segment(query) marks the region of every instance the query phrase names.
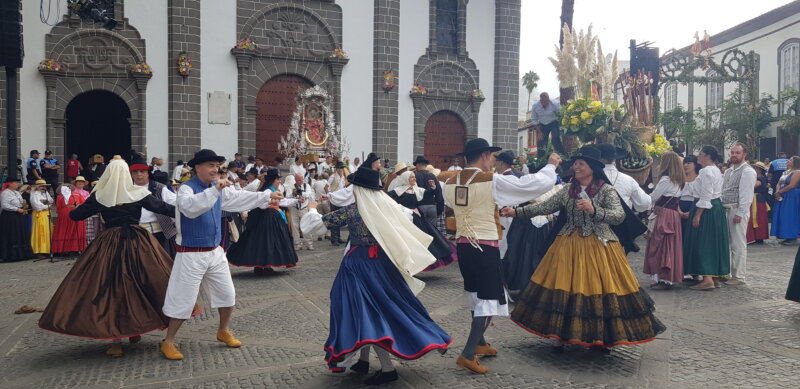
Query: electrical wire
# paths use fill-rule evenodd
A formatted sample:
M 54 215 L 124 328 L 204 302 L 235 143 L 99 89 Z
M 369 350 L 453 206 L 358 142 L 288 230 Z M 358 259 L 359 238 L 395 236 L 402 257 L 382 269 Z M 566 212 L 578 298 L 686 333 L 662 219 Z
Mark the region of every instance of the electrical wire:
M 57 9 L 56 10 L 56 14 L 54 22 L 52 24 L 49 22 L 51 14 L 52 8 L 52 4 L 54 0 L 47 0 L 47 11 L 45 12 L 44 8 L 44 4 L 45 0 L 40 0 L 40 20 L 41 22 L 50 26 L 54 26 L 58 21 L 58 13 L 61 9 L 61 0 L 55 0 Z

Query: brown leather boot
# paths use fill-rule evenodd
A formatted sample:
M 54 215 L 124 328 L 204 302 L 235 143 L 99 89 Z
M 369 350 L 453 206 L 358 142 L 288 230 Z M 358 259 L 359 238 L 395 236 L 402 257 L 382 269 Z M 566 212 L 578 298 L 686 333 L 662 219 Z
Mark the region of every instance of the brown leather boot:
M 484 374 L 489 371 L 488 367 L 481 366 L 478 358 L 476 357 L 471 361 L 467 359 L 460 355 L 457 360 L 456 365 L 471 371 L 478 374 Z
M 487 343 L 486 345 L 482 346 L 480 345 L 476 346 L 475 351 L 475 355 L 484 356 L 496 356 L 498 352 L 495 348 L 491 347 L 491 344 Z

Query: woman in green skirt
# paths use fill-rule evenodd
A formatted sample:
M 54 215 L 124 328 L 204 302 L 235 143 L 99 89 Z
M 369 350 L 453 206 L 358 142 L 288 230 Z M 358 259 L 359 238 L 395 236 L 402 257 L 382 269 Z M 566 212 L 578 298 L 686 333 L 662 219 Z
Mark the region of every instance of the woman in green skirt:
M 723 176 L 716 164 L 722 160 L 718 150 L 712 146 L 704 146 L 698 156 L 698 162 L 702 167 L 694 185 L 696 195 L 699 199 L 691 209 L 689 219 L 691 226 L 684 233 L 683 239 L 684 261 L 684 274 L 702 275 L 703 279 L 700 283 L 689 288 L 696 290 L 712 290 L 719 287 L 719 277 L 728 275 L 730 271 L 730 254 L 728 229 L 724 210 L 720 199 L 723 182 Z
M 800 302 L 800 250 L 798 250 L 790 279 L 785 298 L 791 301 Z

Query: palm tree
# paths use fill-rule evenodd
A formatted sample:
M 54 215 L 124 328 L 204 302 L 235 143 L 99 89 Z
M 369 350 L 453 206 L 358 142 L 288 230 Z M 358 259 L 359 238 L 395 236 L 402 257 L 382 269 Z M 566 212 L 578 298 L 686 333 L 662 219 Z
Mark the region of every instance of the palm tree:
M 530 101 L 531 95 L 538 85 L 540 78 L 537 73 L 531 70 L 526 73 L 522 78 L 523 86 L 527 89 L 528 93 L 528 102 L 527 106 L 529 110 L 531 106 Z

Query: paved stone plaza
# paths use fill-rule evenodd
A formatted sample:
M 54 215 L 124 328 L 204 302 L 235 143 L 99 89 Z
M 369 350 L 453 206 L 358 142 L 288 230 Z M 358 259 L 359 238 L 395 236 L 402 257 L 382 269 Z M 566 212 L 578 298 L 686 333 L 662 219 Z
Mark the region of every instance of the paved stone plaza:
M 783 297 L 797 247 L 751 246 L 748 262 L 748 286 L 727 287 L 707 293 L 682 289 L 651 293 L 657 304 L 657 315 L 669 328 L 655 341 L 644 345 L 620 347 L 607 356 L 575 347 L 559 355 L 550 353 L 550 342 L 529 334 L 506 319 L 499 319 L 487 332 L 487 339 L 499 349 L 499 356 L 482 360 L 492 371 L 484 376 L 474 375 L 455 367 L 455 360 L 466 339 L 468 318 L 462 303 L 461 279 L 456 265 L 421 275 L 428 285 L 420 296 L 434 319 L 454 337 L 453 349 L 443 356 L 434 352 L 419 360 L 397 364 L 401 380 L 388 387 L 407 388 L 481 388 L 485 387 L 554 388 L 780 387 L 797 388 L 800 368 L 800 304 L 785 301 Z M 239 296 L 232 326 L 245 345 L 239 349 L 228 349 L 215 340 L 217 313 L 209 311 L 187 322 L 180 334 L 180 347 L 187 359 L 173 363 L 162 358 L 156 346 L 163 333 L 146 334 L 140 344 L 125 347 L 125 357 L 113 359 L 104 354 L 108 342 L 53 334 L 37 328 L 39 313 L 15 315 L 13 311 L 25 304 L 44 307 L 74 261 L 0 263 L 0 388 L 91 388 L 100 387 L 195 388 L 321 388 L 360 387 L 364 376 L 328 373 L 322 360 L 328 325 L 328 291 L 339 264 L 343 247 L 335 248 L 320 241 L 315 252 L 301 251 L 299 267 L 270 276 L 258 277 L 250 270 L 236 267 L 232 272 Z M 632 266 L 643 284 L 650 284 L 641 274 L 642 254 L 631 255 Z M 379 365 L 373 354 L 373 367 Z

